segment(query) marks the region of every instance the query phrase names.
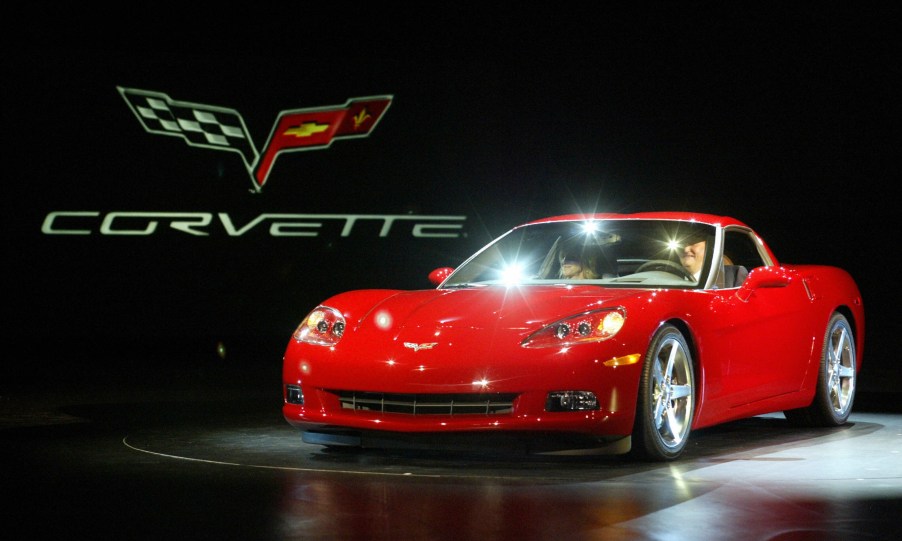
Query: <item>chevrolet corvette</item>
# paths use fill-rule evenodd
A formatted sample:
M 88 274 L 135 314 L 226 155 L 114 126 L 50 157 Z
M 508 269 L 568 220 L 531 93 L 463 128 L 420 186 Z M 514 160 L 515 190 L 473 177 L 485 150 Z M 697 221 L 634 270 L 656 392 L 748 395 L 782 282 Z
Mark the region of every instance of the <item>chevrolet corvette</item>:
M 671 461 L 682 455 L 693 430 L 763 414 L 782 413 L 792 425 L 832 427 L 848 422 L 863 358 L 864 304 L 855 280 L 844 270 L 826 265 L 781 263 L 762 238 L 746 224 L 731 217 L 682 212 L 649 213 L 566 215 L 535 220 L 512 228 L 454 268 L 437 268 L 428 275 L 435 288 L 420 290 L 367 289 L 340 293 L 325 300 L 306 315 L 288 341 L 282 364 L 283 417 L 308 443 L 330 447 L 474 448 L 481 445 L 517 445 L 530 453 L 630 455 L 642 460 Z

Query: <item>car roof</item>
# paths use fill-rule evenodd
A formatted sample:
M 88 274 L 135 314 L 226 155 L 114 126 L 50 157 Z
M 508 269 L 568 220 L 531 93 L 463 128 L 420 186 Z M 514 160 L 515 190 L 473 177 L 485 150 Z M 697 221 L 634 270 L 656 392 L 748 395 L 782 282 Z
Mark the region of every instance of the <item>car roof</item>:
M 657 212 L 619 213 L 595 213 L 562 215 L 543 218 L 531 221 L 524 225 L 539 223 L 561 221 L 615 220 L 638 220 L 645 219 L 691 221 L 718 226 L 738 225 L 748 227 L 745 223 L 731 217 L 704 213 L 677 211 L 661 211 Z

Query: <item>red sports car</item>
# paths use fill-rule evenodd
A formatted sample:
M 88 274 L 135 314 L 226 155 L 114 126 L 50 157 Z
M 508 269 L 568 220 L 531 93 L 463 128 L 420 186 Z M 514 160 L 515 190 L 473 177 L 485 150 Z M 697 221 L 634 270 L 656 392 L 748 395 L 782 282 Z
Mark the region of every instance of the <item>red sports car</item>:
M 301 431 L 305 442 L 330 446 L 444 448 L 515 443 L 534 453 L 629 453 L 647 460 L 672 460 L 681 455 L 693 429 L 781 410 L 790 422 L 812 426 L 837 426 L 848 421 L 862 360 L 865 319 L 861 294 L 849 273 L 831 266 L 781 264 L 763 240 L 748 225 L 729 217 L 694 213 L 662 212 L 658 213 L 570 215 L 540 219 L 511 229 L 454 269 L 438 268 L 430 274 L 435 290 L 358 290 L 335 295 L 311 310 L 288 342 L 283 365 L 284 418 Z

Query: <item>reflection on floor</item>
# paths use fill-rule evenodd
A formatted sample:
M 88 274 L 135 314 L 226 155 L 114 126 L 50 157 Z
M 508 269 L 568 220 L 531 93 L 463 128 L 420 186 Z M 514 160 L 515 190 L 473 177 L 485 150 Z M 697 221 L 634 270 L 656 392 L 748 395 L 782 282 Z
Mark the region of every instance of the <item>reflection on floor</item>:
M 774 540 L 807 539 L 902 539 L 902 416 L 894 396 L 861 393 L 848 426 L 817 430 L 790 427 L 780 415 L 762 416 L 695 432 L 684 458 L 671 464 L 636 463 L 617 457 L 535 457 L 499 448 L 496 452 L 442 453 L 418 451 L 335 451 L 307 444 L 280 418 L 280 400 L 266 385 L 198 386 L 191 383 L 140 390 L 70 388 L 65 390 L 23 389 L 4 393 L 0 405 L 5 491 L 14 497 L 6 512 L 33 538 L 62 538 L 77 534 L 98 539 L 389 539 L 393 540 L 480 539 L 725 539 Z

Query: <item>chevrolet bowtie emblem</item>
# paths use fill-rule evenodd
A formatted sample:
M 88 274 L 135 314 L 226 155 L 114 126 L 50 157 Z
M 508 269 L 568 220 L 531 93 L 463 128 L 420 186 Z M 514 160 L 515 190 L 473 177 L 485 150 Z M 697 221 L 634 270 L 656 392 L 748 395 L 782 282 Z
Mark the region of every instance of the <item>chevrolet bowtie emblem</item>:
M 422 349 L 431 349 L 435 347 L 438 343 L 423 343 L 419 344 L 410 342 L 404 342 L 404 347 L 412 349 L 416 352 Z

